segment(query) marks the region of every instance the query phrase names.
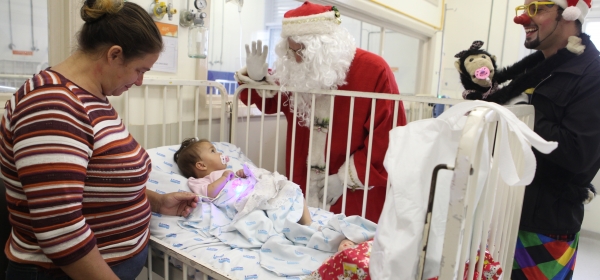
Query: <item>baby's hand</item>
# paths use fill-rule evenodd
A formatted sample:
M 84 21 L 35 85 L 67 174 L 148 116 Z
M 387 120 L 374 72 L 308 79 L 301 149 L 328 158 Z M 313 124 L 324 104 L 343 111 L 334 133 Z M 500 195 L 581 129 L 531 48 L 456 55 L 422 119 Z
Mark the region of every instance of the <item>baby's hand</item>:
M 227 182 L 233 179 L 234 177 L 234 175 L 233 171 L 230 170 L 226 170 L 223 174 L 222 176 L 226 178 L 226 182 Z
M 243 169 L 241 169 L 236 172 L 237 177 L 242 178 L 246 178 L 246 174 L 245 174 Z

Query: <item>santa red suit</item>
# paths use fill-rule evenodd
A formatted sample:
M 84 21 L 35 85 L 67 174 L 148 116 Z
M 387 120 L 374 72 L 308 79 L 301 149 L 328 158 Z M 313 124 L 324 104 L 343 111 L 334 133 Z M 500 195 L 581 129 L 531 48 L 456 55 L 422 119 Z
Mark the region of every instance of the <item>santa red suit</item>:
M 297 120 L 295 125 L 296 133 L 294 151 L 292 150 L 292 135 L 294 125 L 287 125 L 286 154 L 286 171 L 289 177 L 292 164 L 290 161 L 292 152 L 294 152 L 293 173 L 291 180 L 299 185 L 305 193 L 306 186 L 315 185 L 325 177 L 324 170 L 327 153 L 327 133 L 331 133 L 331 149 L 328 174 L 338 174 L 342 183 L 347 180 L 346 215 L 362 215 L 363 192 L 367 168 L 369 169 L 368 194 L 366 218 L 374 222 L 378 221 L 385 199 L 387 179 L 387 173 L 383 165 L 383 161 L 389 142 L 389 132 L 393 127 L 394 101 L 380 100 L 376 102 L 373 129 L 370 129 L 372 100 L 367 98 L 355 98 L 353 116 L 349 115 L 352 98 L 339 96 L 334 97 L 333 120 L 329 119 L 330 95 L 316 95 L 315 117 L 304 120 Z M 367 51 L 353 47 L 349 67 L 346 73 L 345 82 L 337 86 L 338 90 L 400 94 L 391 69 L 381 57 Z M 321 6 L 307 2 L 299 8 L 286 13 L 282 33 L 284 40 L 299 33 L 306 34 L 303 28 L 298 29 L 298 25 L 291 24 L 293 29 L 286 29 L 285 19 L 308 24 L 316 21 L 321 24 L 315 28 L 309 26 L 308 29 L 318 32 L 328 32 L 339 27 L 332 21 L 335 26 L 322 27 L 324 20 L 313 20 L 325 14 L 327 18 L 339 17 L 339 13 L 330 6 Z M 281 109 L 289 124 L 294 123 L 293 109 L 289 107 L 294 101 L 294 93 L 290 94 L 275 92 L 266 96 L 264 109 L 262 105 L 262 98 L 256 91 L 252 91 L 251 103 L 256 105 L 262 112 L 269 114 L 277 112 L 278 95 L 281 95 Z M 307 182 L 310 124 L 314 119 L 310 182 Z M 397 125 L 406 125 L 406 120 L 402 102 L 398 104 Z M 257 83 L 247 77 L 245 69 L 236 72 L 236 79 L 242 83 Z M 346 162 L 347 140 L 349 121 L 352 129 L 348 163 Z M 369 134 L 373 134 L 371 162 L 367 162 Z M 339 199 L 330 209 L 333 213 L 340 213 L 343 199 Z M 248 104 L 248 91 L 244 90 L 239 97 L 242 102 Z M 272 77 L 267 77 L 261 83 L 275 84 Z M 319 191 L 310 186 L 310 196 Z M 298 16 L 306 13 L 310 14 L 307 16 Z M 309 105 L 311 99 L 306 99 Z

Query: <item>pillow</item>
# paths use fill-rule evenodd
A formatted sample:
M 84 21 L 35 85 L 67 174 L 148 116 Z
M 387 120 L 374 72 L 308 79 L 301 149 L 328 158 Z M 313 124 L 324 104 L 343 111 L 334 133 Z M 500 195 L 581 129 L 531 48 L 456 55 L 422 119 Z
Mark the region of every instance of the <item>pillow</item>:
M 151 159 L 152 165 L 152 170 L 149 175 L 149 179 L 146 185 L 147 188 L 158 193 L 181 192 L 179 191 L 191 192 L 187 184 L 188 179 L 181 175 L 181 173 L 174 160 L 174 155 L 181 145 L 173 145 L 169 146 L 164 146 L 146 150 Z M 242 168 L 242 163 L 248 163 L 254 165 L 249 158 L 242 153 L 240 148 L 232 144 L 225 142 L 212 142 L 218 152 L 228 156 L 230 160 L 228 164 L 227 168 L 236 171 Z

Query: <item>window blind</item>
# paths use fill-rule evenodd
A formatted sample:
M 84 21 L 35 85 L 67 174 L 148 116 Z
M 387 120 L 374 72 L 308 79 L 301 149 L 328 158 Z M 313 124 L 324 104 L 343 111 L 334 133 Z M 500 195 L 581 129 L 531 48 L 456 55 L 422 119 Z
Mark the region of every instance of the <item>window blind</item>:
M 302 1 L 290 0 L 265 0 L 265 25 L 268 27 L 281 26 L 282 20 L 285 13 L 290 10 L 299 7 L 303 3 Z

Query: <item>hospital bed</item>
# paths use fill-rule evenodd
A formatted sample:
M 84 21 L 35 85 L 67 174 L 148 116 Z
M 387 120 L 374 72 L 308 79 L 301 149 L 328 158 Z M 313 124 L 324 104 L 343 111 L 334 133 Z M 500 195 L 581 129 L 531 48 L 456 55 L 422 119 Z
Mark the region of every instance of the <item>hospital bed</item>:
M 209 81 L 145 80 L 144 85 L 135 92 L 131 90 L 119 101 L 123 118 L 133 135 L 147 149 L 166 147 L 179 144 L 184 138 L 193 137 L 206 138 L 214 142 L 233 143 L 239 156 L 243 156 L 250 151 L 258 152 L 257 156 L 251 156 L 247 159 L 262 168 L 277 170 L 284 175 L 284 153 L 285 122 L 280 114 L 266 116 L 254 108 L 240 105 L 237 99 L 239 92 L 247 87 L 257 90 L 277 90 L 272 86 L 239 86 L 233 99 L 227 96 L 225 88 L 218 83 Z M 489 153 L 502 144 L 496 129 L 499 120 L 485 108 L 470 111 L 460 139 L 460 148 L 455 166 L 443 166 L 454 171 L 453 179 L 462 185 L 463 199 L 449 208 L 444 244 L 443 261 L 440 270 L 440 279 L 451 279 L 464 274 L 465 262 L 476 263 L 475 257 L 486 249 L 501 263 L 505 279 L 509 279 L 510 275 L 523 194 L 524 186 L 509 187 L 501 181 L 494 154 L 490 159 L 491 169 L 486 179 L 485 190 L 480 197 L 485 201 L 482 213 L 468 214 L 466 209 L 474 205 L 475 182 L 472 178 L 480 171 L 473 166 L 479 166 L 480 156 L 486 149 Z M 148 259 L 149 270 L 158 271 L 166 279 L 173 275 L 173 265 L 183 279 L 192 274 L 204 279 L 264 279 L 253 273 L 242 276 L 233 274 L 235 258 L 228 258 L 227 266 L 216 266 L 159 238 L 152 236 L 150 242 L 151 249 Z M 373 101 L 379 99 L 394 100 L 396 115 L 400 107 L 398 102 L 403 102 L 408 122 L 431 117 L 431 104 L 453 105 L 464 101 L 448 99 L 341 91 L 315 91 L 314 93 L 329 96 L 346 96 L 350 98 L 368 98 Z M 528 105 L 508 108 L 529 127 L 533 126 L 533 108 Z M 265 124 L 269 118 L 275 127 L 274 135 L 265 135 Z M 474 270 L 482 271 L 481 265 L 471 265 L 467 271 L 468 279 L 473 279 Z M 510 152 L 517 161 L 521 156 L 520 151 L 516 150 Z M 132 120 L 133 113 L 144 117 L 142 122 Z M 419 270 L 423 269 L 425 256 L 421 253 Z M 427 240 L 428 224 L 423 233 L 423 240 Z M 283 279 L 300 279 L 300 277 L 279 277 Z M 163 106 L 159 108 L 149 106 L 153 103 Z M 469 168 L 453 168 L 465 165 Z M 511 136 L 507 141 L 516 141 Z M 367 206 L 364 202 L 363 215 Z M 147 277 L 152 280 L 152 272 Z M 429 170 L 433 177 L 437 175 Z M 452 219 L 457 216 L 463 219 Z M 139 102 L 145 106 L 138 106 Z

